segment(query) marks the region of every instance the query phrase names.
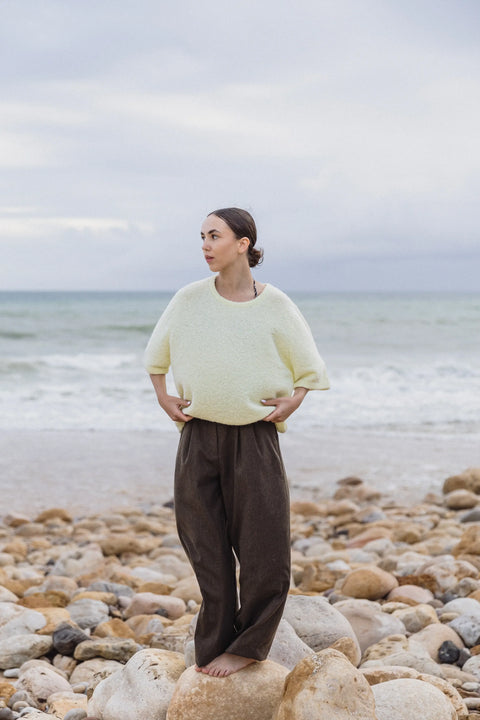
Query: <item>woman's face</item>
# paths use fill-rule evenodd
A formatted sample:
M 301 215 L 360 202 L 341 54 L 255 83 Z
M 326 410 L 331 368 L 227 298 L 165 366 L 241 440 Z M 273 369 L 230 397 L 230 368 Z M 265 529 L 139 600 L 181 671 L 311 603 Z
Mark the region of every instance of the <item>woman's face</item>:
M 213 272 L 218 272 L 246 261 L 246 252 L 248 249 L 249 240 L 245 238 L 237 239 L 234 233 L 224 220 L 214 215 L 209 215 L 202 224 L 201 232 L 202 244 L 202 249 L 206 261 Z

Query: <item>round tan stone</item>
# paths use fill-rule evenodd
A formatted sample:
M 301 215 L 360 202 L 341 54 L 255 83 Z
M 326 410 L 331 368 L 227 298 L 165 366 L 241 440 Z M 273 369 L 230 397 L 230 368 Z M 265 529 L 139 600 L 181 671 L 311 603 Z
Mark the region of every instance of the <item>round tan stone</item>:
M 103 602 L 108 605 L 115 606 L 117 605 L 118 598 L 114 593 L 98 591 L 82 591 L 77 593 L 71 598 L 71 602 L 86 598 L 97 600 Z
M 452 548 L 452 553 L 454 556 L 465 555 L 480 555 L 480 526 L 476 525 L 473 525 L 465 530 L 462 535 L 459 542 Z
M 174 597 L 180 598 L 186 602 L 193 600 L 199 604 L 202 602 L 202 597 L 198 583 L 194 576 L 190 576 L 182 579 L 177 583 L 175 589 L 171 592 L 171 596 Z
M 11 696 L 16 692 L 16 688 L 8 681 L 0 681 L 0 700 L 7 704 Z
M 428 625 L 440 622 L 434 609 L 431 605 L 423 604 L 419 604 L 415 606 L 400 609 L 394 611 L 393 615 L 402 621 L 408 633 L 414 633 L 418 632 Z
M 341 592 L 347 596 L 372 600 L 376 600 L 384 597 L 394 588 L 398 586 L 398 582 L 393 575 L 375 566 L 365 566 L 356 569 L 348 573 L 341 588 Z
M 390 601 L 404 602 L 410 604 L 425 604 L 434 599 L 434 595 L 429 589 L 414 585 L 406 584 L 395 587 L 388 594 L 387 600 Z
M 61 720 L 63 720 L 68 711 L 77 709 L 87 711 L 88 700 L 86 695 L 79 693 L 75 693 L 68 691 L 63 692 L 57 692 L 53 693 L 49 696 L 47 701 L 49 714 Z
M 177 682 L 166 716 L 167 720 L 218 720 L 225 718 L 229 720 L 271 720 L 282 696 L 285 679 L 288 673 L 287 668 L 267 660 L 260 663 L 255 663 L 225 678 L 217 678 L 195 671 L 194 667 L 188 668 Z M 346 657 L 341 656 L 347 665 Z
M 478 494 L 480 491 L 480 468 L 469 468 L 461 473 L 447 478 L 444 482 L 443 489 L 443 493 L 446 494 L 457 489 L 466 489 Z
M 136 615 L 155 613 L 159 610 L 164 610 L 167 616 L 172 619 L 176 619 L 185 613 L 186 609 L 186 604 L 182 599 L 165 595 L 158 595 L 151 593 L 139 593 L 134 595 L 126 609 L 124 615 L 126 619 Z
M 47 623 L 44 627 L 37 631 L 37 634 L 44 635 L 51 635 L 59 624 L 70 621 L 70 614 L 65 608 L 57 607 L 42 607 L 37 610 L 46 618 Z
M 72 523 L 73 519 L 70 513 L 66 509 L 62 508 L 50 508 L 43 511 L 35 518 L 35 522 L 40 523 L 44 523 L 54 519 L 63 521 L 67 523 Z
M 306 517 L 317 516 L 325 516 L 325 510 L 324 506 L 318 503 L 313 502 L 309 501 L 296 501 L 291 503 L 291 512 L 294 514 L 302 515 Z
M 444 502 L 447 507 L 454 510 L 469 509 L 475 507 L 479 501 L 479 497 L 474 493 L 467 489 L 457 489 L 448 493 L 445 497 Z
M 337 720 L 376 720 L 374 698 L 371 688 L 361 672 L 352 665 L 343 654 L 333 649 L 329 648 L 301 661 L 288 676 L 285 683 L 285 690 L 275 720 L 317 720 L 330 718 Z
M 95 629 L 95 636 L 100 637 L 135 638 L 135 634 L 126 622 L 125 622 L 119 618 L 113 618 L 108 621 L 99 624 Z
M 450 627 L 441 623 L 434 623 L 428 625 L 418 632 L 411 635 L 409 639 L 409 644 L 416 643 L 420 644 L 428 653 L 434 661 L 438 662 L 438 651 L 443 642 L 448 640 L 453 642 L 460 649 L 465 646 L 459 635 Z

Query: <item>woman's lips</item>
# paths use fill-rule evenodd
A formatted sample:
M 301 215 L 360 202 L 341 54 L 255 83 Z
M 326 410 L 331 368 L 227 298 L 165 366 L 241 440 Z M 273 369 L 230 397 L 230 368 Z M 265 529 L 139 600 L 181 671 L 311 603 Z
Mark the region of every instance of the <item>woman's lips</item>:
M 205 256 L 205 259 L 207 262 L 208 263 L 212 262 L 214 258 L 210 256 Z

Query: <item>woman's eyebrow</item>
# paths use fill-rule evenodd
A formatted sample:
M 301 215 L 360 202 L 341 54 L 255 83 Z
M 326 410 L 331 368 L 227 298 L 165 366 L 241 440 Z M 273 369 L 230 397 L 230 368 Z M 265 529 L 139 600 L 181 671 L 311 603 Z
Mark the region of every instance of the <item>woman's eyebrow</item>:
M 207 235 L 218 234 L 221 232 L 215 229 L 213 229 L 209 231 L 208 230 Z M 202 232 L 201 231 L 201 235 L 202 237 L 206 234 Z

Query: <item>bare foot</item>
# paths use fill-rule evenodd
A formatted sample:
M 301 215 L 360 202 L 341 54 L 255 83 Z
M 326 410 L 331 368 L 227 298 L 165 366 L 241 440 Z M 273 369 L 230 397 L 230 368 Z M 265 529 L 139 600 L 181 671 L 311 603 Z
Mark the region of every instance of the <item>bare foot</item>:
M 205 666 L 196 669 L 206 674 L 217 677 L 226 677 L 257 661 L 253 659 L 228 653 L 223 653 L 216 658 L 211 662 Z

